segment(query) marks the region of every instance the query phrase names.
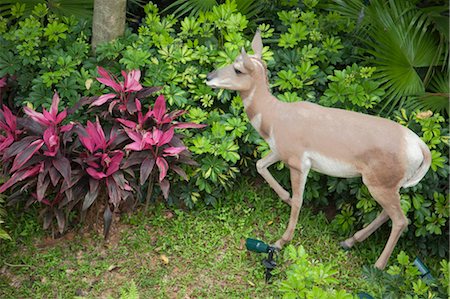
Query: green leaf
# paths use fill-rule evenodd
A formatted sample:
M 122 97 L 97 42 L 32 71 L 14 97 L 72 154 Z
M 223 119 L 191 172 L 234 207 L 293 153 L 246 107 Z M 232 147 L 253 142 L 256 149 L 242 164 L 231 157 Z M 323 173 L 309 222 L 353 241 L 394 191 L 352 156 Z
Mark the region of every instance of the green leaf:
M 405 266 L 409 265 L 409 256 L 403 251 L 401 251 L 397 256 L 397 261 L 398 261 L 400 265 Z

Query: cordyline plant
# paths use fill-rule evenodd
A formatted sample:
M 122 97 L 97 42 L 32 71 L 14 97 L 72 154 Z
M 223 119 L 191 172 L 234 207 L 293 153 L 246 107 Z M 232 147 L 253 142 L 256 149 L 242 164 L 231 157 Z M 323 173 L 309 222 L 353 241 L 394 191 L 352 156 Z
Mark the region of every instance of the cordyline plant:
M 72 175 L 70 156 L 71 149 L 69 145 L 71 138 L 71 132 L 74 124 L 61 125 L 67 115 L 66 109 L 58 114 L 59 97 L 55 92 L 50 110 L 43 109 L 43 113 L 39 113 L 28 107 L 23 108 L 25 113 L 30 118 L 17 118 L 4 106 L 0 119 L 0 127 L 7 137 L 2 139 L 1 147 L 3 170 L 8 172 L 10 177 L 0 188 L 0 194 L 12 187 L 16 191 L 10 199 L 19 199 L 23 192 L 28 191 L 27 206 L 36 201 L 41 202 L 45 207 L 41 212 L 44 217 L 44 227 L 46 228 L 50 225 L 52 218 L 56 217 L 60 233 L 64 230 L 67 218 L 62 211 L 61 206 L 67 205 L 74 196 L 71 188 L 76 181 L 76 176 Z M 18 122 L 21 128 L 17 129 Z M 70 200 L 62 200 L 66 198 Z
M 167 176 L 168 171 L 172 170 L 187 180 L 186 172 L 177 164 L 181 163 L 195 165 L 195 163 L 190 157 L 190 153 L 184 145 L 179 134 L 175 134 L 175 129 L 194 128 L 202 128 L 204 125 L 192 123 L 175 122 L 175 119 L 182 115 L 186 111 L 179 111 L 168 112 L 166 108 L 166 104 L 164 96 L 160 95 L 155 102 L 153 109 L 150 109 L 144 114 L 142 110 L 142 105 L 139 99 L 135 99 L 135 104 L 137 111 L 136 116 L 128 119 L 118 118 L 117 121 L 121 123 L 131 143 L 126 144 L 125 148 L 130 154 L 127 166 L 138 166 L 139 176 L 141 186 L 148 182 L 148 189 L 146 198 L 147 204 L 150 197 L 153 184 L 153 172 L 155 163 L 159 172 L 158 179 L 161 190 L 167 200 L 170 186 Z
M 95 122 L 88 121 L 86 125 L 75 123 L 63 124 L 68 114 L 66 109 L 58 112 L 59 97 L 55 92 L 49 112 L 44 107 L 41 113 L 27 107 L 23 108 L 27 117 L 17 117 L 5 106 L 0 111 L 0 158 L 2 162 L 2 169 L 9 177 L 4 184 L 0 186 L 0 194 L 10 189 L 9 204 L 26 198 L 26 207 L 37 201 L 43 205 L 42 214 L 44 221 L 44 227 L 49 228 L 55 218 L 60 234 L 66 229 L 70 211 L 80 211 L 82 220 L 101 194 L 106 194 L 106 202 L 96 207 L 104 206 L 104 233 L 106 238 L 112 221 L 112 209 L 117 212 L 121 205 L 129 200 L 139 201 L 140 186 L 147 184 L 148 191 L 146 198 L 148 204 L 154 182 L 158 182 L 165 198 L 167 199 L 170 187 L 168 174 L 171 170 L 187 180 L 187 176 L 180 164 L 195 164 L 182 141 L 183 134 L 175 133 L 175 129 L 200 128 L 204 125 L 175 121 L 184 111 L 167 112 L 164 96 L 159 96 L 153 106 L 144 111 L 142 100 L 160 88 L 144 88 L 139 84 L 140 71 L 122 72 L 125 82 L 119 82 L 103 69 L 99 68 L 99 81 L 113 88 L 116 93 L 110 93 L 90 100 L 91 106 L 99 109 L 109 101 L 108 111 L 100 111 L 101 115 L 109 114 L 109 118 L 102 118 L 105 123 L 101 124 L 98 117 Z

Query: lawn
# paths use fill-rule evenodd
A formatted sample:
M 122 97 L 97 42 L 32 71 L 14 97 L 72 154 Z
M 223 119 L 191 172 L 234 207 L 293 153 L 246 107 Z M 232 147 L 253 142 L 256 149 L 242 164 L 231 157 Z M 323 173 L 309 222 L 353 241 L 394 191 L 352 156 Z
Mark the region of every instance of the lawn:
M 273 298 L 280 297 L 279 283 L 284 277 L 287 264 L 279 257 L 280 273 L 275 276 L 272 284 L 266 284 L 261 260 L 265 255 L 246 251 L 244 242 L 247 236 L 273 242 L 284 232 L 289 215 L 289 207 L 276 198 L 275 194 L 265 186 L 254 187 L 244 183 L 214 208 L 204 207 L 186 211 L 167 207 L 161 203 L 151 206 L 147 212 L 142 211 L 132 215 L 125 215 L 115 227 L 109 240 L 104 242 L 99 232 L 82 228 L 77 231 L 71 231 L 62 238 L 54 240 L 46 236 L 34 219 L 33 210 L 15 218 L 14 225 L 8 225 L 15 242 L 1 242 L 0 247 L 2 264 L 0 268 L 0 298 L 134 298 L 132 294 L 139 294 L 140 298 Z M 306 206 L 301 213 L 295 237 L 291 243 L 296 246 L 303 245 L 310 257 L 334 268 L 339 272 L 334 276 L 338 281 L 338 287 L 353 293 L 364 292 L 375 294 L 377 287 L 368 283 L 363 273 L 363 265 L 372 265 L 382 249 L 388 230 L 377 233 L 364 243 L 357 245 L 350 251 L 342 251 L 338 245 L 341 238 L 332 229 L 323 213 L 314 213 Z M 395 261 L 396 251 L 391 259 Z

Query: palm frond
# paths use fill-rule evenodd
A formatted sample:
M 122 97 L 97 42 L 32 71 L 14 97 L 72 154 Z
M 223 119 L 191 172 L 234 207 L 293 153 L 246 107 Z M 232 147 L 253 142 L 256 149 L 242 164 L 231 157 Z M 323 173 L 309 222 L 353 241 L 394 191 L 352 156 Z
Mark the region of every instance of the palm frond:
M 198 15 L 202 11 L 208 11 L 218 4 L 216 0 L 177 0 L 164 9 L 163 12 L 171 12 L 178 18 L 188 15 L 194 16 Z
M 366 7 L 363 0 L 334 0 L 334 6 L 340 13 L 361 23 L 358 34 L 367 51 L 373 58 L 368 61 L 377 67 L 377 77 L 383 82 L 386 92 L 383 109 L 387 108 L 391 109 L 425 95 L 426 87 L 432 78 L 436 66 L 444 67 L 445 55 L 448 55 L 448 44 L 441 41 L 429 16 L 437 14 L 429 10 L 419 10 L 412 1 L 402 0 L 372 0 Z
M 406 107 L 412 110 L 418 109 L 425 110 L 431 110 L 447 116 L 449 115 L 450 95 L 449 80 L 449 76 L 448 72 L 440 72 L 435 74 L 432 79 L 428 88 L 429 92 L 427 92 L 422 96 L 416 98 L 408 103 Z

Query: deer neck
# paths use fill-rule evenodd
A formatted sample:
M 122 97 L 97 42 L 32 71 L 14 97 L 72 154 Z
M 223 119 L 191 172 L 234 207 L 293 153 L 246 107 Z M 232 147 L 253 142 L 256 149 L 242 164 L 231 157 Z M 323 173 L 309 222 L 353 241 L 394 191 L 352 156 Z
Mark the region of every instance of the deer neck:
M 270 92 L 265 78 L 261 78 L 265 84 L 258 84 L 253 86 L 250 90 L 246 91 L 241 91 L 240 95 L 243 101 L 244 109 L 247 114 L 250 121 L 253 126 L 259 133 L 263 138 L 269 137 L 270 133 L 274 107 L 278 102 L 278 101 Z

